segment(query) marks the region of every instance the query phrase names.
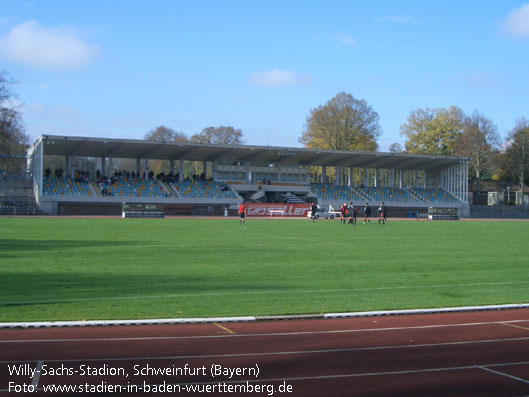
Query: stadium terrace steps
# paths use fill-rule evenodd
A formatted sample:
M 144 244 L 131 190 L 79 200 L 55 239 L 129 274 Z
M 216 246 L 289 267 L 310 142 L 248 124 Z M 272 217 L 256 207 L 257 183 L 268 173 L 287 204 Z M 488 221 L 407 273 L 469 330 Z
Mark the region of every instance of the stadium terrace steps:
M 101 197 L 103 196 L 100 189 L 99 188 L 95 182 L 90 182 L 90 184 L 96 195 L 96 196 Z
M 350 187 L 345 185 L 323 184 L 311 184 L 311 190 L 320 201 L 328 201 L 347 202 L 351 201 L 358 202 L 382 202 L 409 205 L 413 205 L 429 203 L 436 204 L 461 204 L 459 200 L 443 189 L 439 188 L 412 188 L 408 189 L 397 187 Z
M 355 190 L 348 186 L 344 185 L 322 184 L 311 184 L 311 190 L 316 196 L 319 200 L 334 201 L 363 201 L 366 199 Z
M 74 178 L 66 177 L 43 177 L 43 195 L 54 196 L 96 196 L 96 193 L 90 184 L 86 182 L 77 182 Z
M 413 189 L 404 189 L 413 198 L 418 202 L 423 202 L 423 200 L 415 193 Z
M 169 184 L 161 181 L 159 181 L 160 185 L 161 185 L 163 190 L 172 197 L 178 197 L 177 193 L 174 190 Z
M 209 200 L 213 202 L 227 199 L 236 200 L 241 198 L 227 183 L 208 181 L 185 181 L 166 183 L 156 180 L 118 178 L 110 182 L 96 184 L 92 182 L 80 182 L 68 177 L 44 177 L 43 182 L 43 195 L 51 197 L 86 197 L 101 198 L 109 196 L 125 200 L 133 198 L 142 199 L 158 199 Z M 449 205 L 460 205 L 461 201 L 442 188 L 411 188 L 387 187 L 365 187 L 317 183 L 310 185 L 310 190 L 320 201 L 333 202 L 351 202 L 360 203 L 371 202 L 375 203 L 383 201 L 391 205 L 426 205 L 430 204 Z M 288 203 L 304 203 L 301 198 L 292 193 L 288 193 L 282 196 Z
M 62 177 L 43 178 L 43 195 L 55 197 L 92 197 L 96 198 L 112 197 L 126 200 L 134 198 L 145 199 L 206 199 L 211 201 L 226 199 L 239 199 L 240 197 L 228 184 L 209 181 L 187 181 L 167 183 L 157 180 L 149 180 L 133 178 L 119 178 L 97 184 L 93 182 L 76 182 L 74 178 Z
M 369 187 L 365 188 L 359 188 L 371 201 L 380 202 L 396 202 L 400 203 L 413 204 L 417 203 L 417 200 L 415 199 L 404 189 L 396 187 Z
M 445 190 L 441 188 L 413 188 L 412 191 L 422 200 L 426 202 L 437 204 L 459 204 L 462 202 L 451 194 Z
M 208 181 L 182 181 L 170 184 L 172 188 L 179 197 L 184 198 L 198 198 L 221 199 L 226 198 L 233 199 L 237 199 L 239 196 L 233 192 L 233 190 L 227 185 L 223 183 Z
M 132 198 L 136 197 L 143 198 L 156 198 L 156 199 L 172 197 L 158 180 L 149 180 L 133 178 L 129 179 L 125 178 L 120 178 L 111 183 L 105 182 L 98 184 L 104 196 L 106 195 L 123 198 Z
M 41 214 L 41 213 L 35 200 L 33 196 L 11 196 L 9 197 L 0 195 L 0 215 L 37 215 Z

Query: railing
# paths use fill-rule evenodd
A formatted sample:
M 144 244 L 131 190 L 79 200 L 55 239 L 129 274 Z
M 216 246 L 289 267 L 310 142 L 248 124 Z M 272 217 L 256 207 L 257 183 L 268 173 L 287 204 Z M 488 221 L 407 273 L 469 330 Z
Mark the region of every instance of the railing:
M 529 206 L 519 206 L 503 205 L 481 206 L 470 206 L 470 218 L 499 219 L 529 219 Z

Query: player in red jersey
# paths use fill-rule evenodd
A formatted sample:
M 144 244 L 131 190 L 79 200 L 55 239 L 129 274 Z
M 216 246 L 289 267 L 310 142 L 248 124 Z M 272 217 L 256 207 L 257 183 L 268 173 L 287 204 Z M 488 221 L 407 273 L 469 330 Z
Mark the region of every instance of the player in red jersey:
M 246 212 L 246 208 L 243 202 L 239 206 L 238 212 L 239 212 L 240 223 L 241 225 L 244 224 L 245 220 Z

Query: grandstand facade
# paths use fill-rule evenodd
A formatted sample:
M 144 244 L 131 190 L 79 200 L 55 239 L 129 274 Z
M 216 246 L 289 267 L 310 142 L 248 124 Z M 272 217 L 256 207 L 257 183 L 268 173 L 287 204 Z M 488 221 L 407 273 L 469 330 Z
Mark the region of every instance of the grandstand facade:
M 352 202 L 359 207 L 367 202 L 376 207 L 384 200 L 393 216 L 406 216 L 408 212 L 426 210 L 430 207 L 459 208 L 463 217 L 468 213 L 468 171 L 469 157 L 414 155 L 402 153 L 360 152 L 262 146 L 197 144 L 189 142 L 166 143 L 138 140 L 43 135 L 28 150 L 28 170 L 33 180 L 35 199 L 41 211 L 50 214 L 119 214 L 122 202 L 136 202 L 164 204 L 167 214 L 210 215 L 222 215 L 227 210 L 234 214 L 238 203 L 242 200 L 259 203 L 309 203 L 315 201 L 321 206 L 339 207 L 343 202 Z M 75 163 L 78 158 L 97 159 L 98 169 L 80 175 Z M 59 173 L 44 169 L 46 156 L 61 156 L 64 166 Z M 153 160 L 160 160 L 164 165 L 164 172 L 154 175 L 149 166 Z M 122 170 L 117 165 L 121 159 L 133 159 L 134 169 Z M 190 164 L 201 172 L 191 172 Z

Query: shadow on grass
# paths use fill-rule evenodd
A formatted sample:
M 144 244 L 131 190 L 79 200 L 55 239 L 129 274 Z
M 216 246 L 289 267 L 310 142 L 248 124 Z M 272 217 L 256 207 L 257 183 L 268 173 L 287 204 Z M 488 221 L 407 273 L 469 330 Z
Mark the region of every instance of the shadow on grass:
M 150 274 L 146 275 L 99 273 L 59 273 L 55 272 L 45 273 L 0 272 L 0 307 L 21 307 L 39 305 L 51 305 L 69 303 L 79 303 L 94 304 L 103 300 L 130 301 L 148 298 L 155 299 L 173 298 L 178 299 L 201 299 L 224 295 L 252 294 L 256 296 L 260 294 L 271 294 L 275 291 L 289 289 L 296 290 L 297 286 L 284 284 L 275 279 L 265 279 L 245 278 L 204 274 L 199 276 L 164 274 Z
M 143 242 L 131 241 L 120 241 L 86 240 L 40 240 L 18 239 L 0 239 L 0 258 L 19 257 L 23 252 L 46 251 L 56 251 L 66 249 L 89 248 L 106 247 L 129 246 L 140 244 Z

